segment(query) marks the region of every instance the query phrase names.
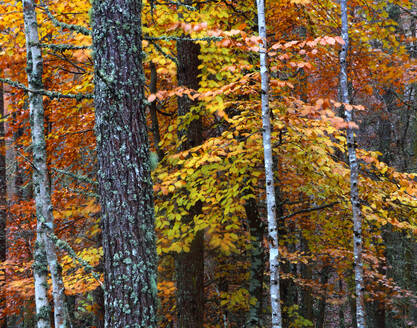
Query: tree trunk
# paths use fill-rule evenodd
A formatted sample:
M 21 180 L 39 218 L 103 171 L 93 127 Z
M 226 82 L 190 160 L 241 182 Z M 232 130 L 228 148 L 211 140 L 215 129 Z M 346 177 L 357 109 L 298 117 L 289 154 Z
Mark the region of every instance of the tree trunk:
M 264 4 L 264 0 L 257 0 L 258 22 L 259 34 L 262 39 L 260 46 L 261 98 L 262 104 L 263 139 L 266 183 L 266 195 L 268 223 L 269 251 L 270 273 L 270 289 L 272 328 L 282 328 L 282 320 L 280 300 L 280 285 L 279 272 L 280 266 L 279 264 L 278 233 L 276 217 L 276 207 L 274 183 L 271 138 L 271 127 L 269 101 L 269 77 L 267 59 L 267 40 L 265 16 Z
M 249 294 L 250 299 L 256 299 L 255 303 L 250 302 L 250 306 L 247 321 L 247 327 L 262 327 L 263 297 L 263 286 L 265 266 L 265 255 L 263 242 L 264 230 L 264 225 L 259 216 L 256 200 L 253 198 L 249 198 L 244 205 L 249 226 L 251 239 L 250 260 Z
M 164 151 L 160 148 L 159 144 L 161 139 L 160 134 L 158 118 L 157 113 L 157 100 L 154 100 L 150 105 L 150 109 L 152 125 L 152 129 L 154 140 L 154 144 L 159 161 L 164 157 Z M 151 94 L 155 94 L 157 91 L 157 69 L 155 64 L 152 61 L 150 64 L 151 75 L 150 90 Z
M 47 236 L 48 231 L 54 231 L 51 197 L 49 185 L 45 136 L 44 127 L 44 112 L 42 95 L 30 91 L 29 96 L 30 117 L 32 141 L 33 165 L 33 181 L 37 220 L 37 241 L 35 247 L 35 262 L 34 266 L 35 278 L 35 289 L 38 320 L 38 327 L 49 327 L 49 308 L 46 293 L 47 263 L 50 269 L 53 288 L 54 312 L 54 318 L 55 328 L 65 328 L 67 324 L 66 320 L 65 295 L 60 266 L 57 257 L 54 243 Z M 43 89 L 42 75 L 43 71 L 43 64 L 41 50 L 39 46 L 38 26 L 33 0 L 23 0 L 23 10 L 27 52 L 27 71 L 29 86 L 31 90 Z
M 324 328 L 325 321 L 326 315 L 327 291 L 327 285 L 329 277 L 329 268 L 327 264 L 323 263 L 323 267 L 320 273 L 320 282 L 322 285 L 324 289 L 323 293 L 320 298 L 319 300 L 318 307 L 317 305 L 318 310 L 316 324 L 316 328 Z
M 358 164 L 356 154 L 355 138 L 353 128 L 347 127 L 347 143 L 349 158 L 350 176 L 351 198 L 354 229 L 354 268 L 355 280 L 356 302 L 356 306 L 357 328 L 365 328 L 364 291 L 363 271 L 362 252 L 362 217 L 359 199 L 358 182 Z M 349 104 L 348 80 L 347 71 L 347 54 L 349 45 L 348 26 L 347 0 L 340 0 L 341 9 L 342 31 L 342 37 L 344 41 L 340 55 L 340 89 L 343 103 Z M 345 108 L 346 121 L 349 123 L 353 122 L 353 118 L 352 111 Z
M 189 252 L 182 252 L 178 254 L 176 258 L 177 302 L 177 316 L 179 328 L 202 328 L 204 321 L 204 231 L 200 230 L 195 235 L 191 243 Z M 198 90 L 200 80 L 198 76 L 200 72 L 198 66 L 200 65 L 200 61 L 198 57 L 200 53 L 200 47 L 196 42 L 185 40 L 179 40 L 177 43 L 177 57 L 178 61 L 177 72 L 178 85 L 187 87 L 194 90 Z M 193 106 L 197 105 L 197 101 L 193 101 L 186 95 L 178 98 L 179 136 L 180 141 L 185 136 L 179 150 L 183 151 L 201 144 L 203 139 L 202 134 L 202 122 L 200 117 L 191 121 L 188 126 L 184 126 L 182 118 L 190 112 Z M 182 218 L 182 224 L 187 225 L 192 225 L 194 217 L 202 213 L 202 202 L 198 202 L 191 207 L 188 214 Z
M 5 123 L 1 121 L 0 126 L 0 261 L 3 262 L 6 260 L 7 252 L 6 233 L 7 211 L 7 191 L 6 168 L 6 154 L 5 131 Z M 0 300 L 1 306 L 0 310 L 1 312 L 1 317 L 0 328 L 7 328 L 7 318 L 5 311 L 7 308 L 7 303 L 5 290 L 6 284 L 6 279 L 5 281 L 6 274 L 4 269 L 2 274 L 4 280 L 0 282 L 1 290 Z M 3 85 L 4 84 L 0 83 L 0 112 L 2 118 L 5 114 L 4 101 L 4 92 Z
M 105 304 L 105 327 L 112 328 L 148 328 L 156 326 L 157 304 L 157 262 L 154 223 L 153 192 L 151 177 L 150 158 L 146 122 L 146 105 L 143 92 L 144 76 L 142 64 L 141 0 L 94 0 L 93 5 L 92 30 L 95 68 L 95 103 L 99 194 L 102 213 L 102 225 L 104 260 Z

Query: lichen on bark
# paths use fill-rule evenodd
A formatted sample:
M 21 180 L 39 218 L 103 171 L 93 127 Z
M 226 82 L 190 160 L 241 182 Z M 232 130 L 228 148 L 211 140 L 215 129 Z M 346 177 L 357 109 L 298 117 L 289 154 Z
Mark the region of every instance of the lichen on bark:
M 157 268 L 154 223 L 153 194 L 145 111 L 146 105 L 143 93 L 144 76 L 142 66 L 141 1 L 137 0 L 95 0 L 93 3 L 92 26 L 95 72 L 95 99 L 98 175 L 100 202 L 102 209 L 102 218 L 105 282 L 105 327 L 117 328 L 128 327 L 147 328 L 156 326 L 156 272 Z

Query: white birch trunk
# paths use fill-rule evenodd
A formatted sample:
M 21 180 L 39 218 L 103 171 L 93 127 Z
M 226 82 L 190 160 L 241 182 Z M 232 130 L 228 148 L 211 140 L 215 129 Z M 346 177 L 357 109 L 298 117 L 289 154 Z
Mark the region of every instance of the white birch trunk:
M 260 47 L 261 92 L 263 132 L 264 160 L 265 164 L 266 192 L 267 211 L 268 223 L 269 254 L 270 270 L 270 291 L 272 324 L 272 328 L 282 328 L 282 320 L 280 300 L 280 281 L 279 274 L 280 266 L 279 262 L 278 233 L 276 218 L 276 207 L 273 172 L 273 163 L 271 141 L 271 127 L 269 103 L 269 76 L 267 58 L 267 42 L 264 0 L 257 0 L 259 35 L 262 39 L 262 43 Z
M 362 215 L 359 201 L 358 180 L 358 165 L 355 147 L 355 138 L 353 128 L 347 127 L 347 142 L 350 172 L 351 198 L 353 218 L 354 228 L 354 264 L 355 280 L 356 306 L 357 328 L 365 328 L 364 290 L 363 272 L 362 251 Z M 340 0 L 341 7 L 342 33 L 344 44 L 340 53 L 340 87 L 342 102 L 348 105 L 349 101 L 347 66 L 346 60 L 349 44 L 348 25 L 347 0 Z M 349 123 L 353 121 L 352 111 L 345 109 L 346 121 Z
M 46 262 L 49 266 L 53 288 L 54 316 L 55 328 L 66 328 L 65 295 L 63 282 L 54 244 L 47 235 L 48 230 L 53 232 L 53 222 L 52 207 L 48 176 L 46 156 L 46 147 L 44 129 L 44 112 L 42 95 L 35 93 L 29 93 L 30 122 L 31 126 L 33 161 L 33 185 L 35 198 L 37 221 L 37 242 L 35 252 L 35 280 L 36 304 L 38 320 L 38 328 L 50 327 L 47 313 L 49 313 L 48 301 L 46 297 L 47 289 L 46 285 L 47 269 Z M 23 8 L 27 53 L 27 69 L 29 88 L 33 90 L 43 89 L 42 77 L 43 71 L 43 63 L 39 40 L 37 19 L 33 0 L 23 0 Z

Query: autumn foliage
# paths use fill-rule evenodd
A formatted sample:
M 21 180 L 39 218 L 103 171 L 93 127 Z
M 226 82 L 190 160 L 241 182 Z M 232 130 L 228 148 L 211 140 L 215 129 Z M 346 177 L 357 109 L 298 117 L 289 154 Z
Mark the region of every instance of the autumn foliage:
M 287 294 L 283 309 L 288 327 L 312 327 L 321 301 L 346 313 L 346 322 L 353 320 L 349 304 L 353 296 L 353 248 L 349 177 L 345 132 L 347 125 L 340 113 L 343 106 L 354 112 L 359 143 L 357 150 L 360 161 L 360 193 L 364 222 L 364 249 L 366 298 L 369 303 L 383 304 L 384 310 L 413 325 L 416 286 L 401 284 L 391 272 L 387 235 L 397 233 L 411 243 L 415 243 L 417 208 L 416 173 L 395 157 L 388 161 L 375 138 L 377 126 L 370 118 L 406 116 L 415 101 L 410 91 L 417 81 L 415 48 L 416 35 L 406 32 L 415 17 L 406 14 L 416 6 L 410 0 L 350 1 L 351 41 L 348 63 L 352 105 L 345 105 L 338 99 L 340 34 L 338 1 L 306 0 L 266 1 L 267 9 L 273 142 L 283 283 L 294 295 Z M 157 90 L 153 94 L 147 86 L 145 91 L 148 104 L 156 103 L 161 142 L 156 146 L 149 113 L 149 135 L 154 152 L 159 147 L 164 155 L 153 172 L 155 199 L 155 216 L 159 262 L 160 327 L 168 327 L 175 318 L 175 293 L 174 256 L 181 251 L 187 252 L 197 231 L 204 231 L 205 255 L 205 327 L 242 327 L 251 305 L 256 301 L 249 292 L 251 236 L 244 204 L 253 199 L 259 212 L 259 226 L 266 223 L 262 135 L 260 108 L 259 40 L 254 18 L 257 12 L 253 1 L 222 0 L 181 7 L 170 1 L 143 5 L 144 62 L 146 85 L 150 84 L 152 62 L 157 72 Z M 71 245 L 77 255 L 96 269 L 95 277 L 63 249 L 60 253 L 66 292 L 70 297 L 76 327 L 93 327 L 101 309 L 94 294 L 101 284 L 101 255 L 100 212 L 97 196 L 93 101 L 89 98 L 94 88 L 89 14 L 90 2 L 85 0 L 38 2 L 38 18 L 44 58 L 44 89 L 66 94 L 79 94 L 78 99 L 43 96 L 46 114 L 47 148 L 57 236 Z M 31 187 L 31 146 L 26 90 L 4 82 L 5 110 L 2 120 L 6 127 L 7 189 L 7 258 L 1 265 L 2 316 L 22 326 L 33 319 L 34 296 L 32 268 L 36 222 Z M 26 57 L 21 2 L 7 0 L 0 3 L 0 65 L 2 77 L 26 85 Z M 185 35 L 201 45 L 200 89 L 192 90 L 177 84 L 175 40 Z M 204 143 L 180 152 L 182 140 L 178 131 L 197 118 L 202 118 Z M 177 113 L 177 97 L 184 95 L 199 101 L 192 111 L 179 120 Z M 187 226 L 181 220 L 198 201 L 203 211 Z M 397 109 L 388 112 L 384 96 L 389 92 L 395 95 L 389 105 Z M 265 328 L 268 322 L 268 303 L 264 301 Z M 305 303 L 308 296 L 315 308 L 308 310 Z M 399 18 L 392 14 L 394 6 L 400 11 Z M 408 156 L 407 161 L 416 164 L 415 156 Z M 304 297 L 303 304 L 297 302 L 297 297 Z

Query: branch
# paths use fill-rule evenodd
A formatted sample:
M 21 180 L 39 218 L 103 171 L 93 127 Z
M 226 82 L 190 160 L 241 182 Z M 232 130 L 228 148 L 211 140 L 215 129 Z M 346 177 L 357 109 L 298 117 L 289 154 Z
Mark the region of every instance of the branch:
M 66 175 L 76 180 L 89 183 L 94 185 L 98 185 L 98 182 L 92 180 L 86 176 L 82 175 L 75 174 L 75 173 L 59 169 L 54 168 L 50 168 L 54 171 L 63 175 Z
M 302 209 L 285 216 L 280 217 L 278 220 L 284 220 L 292 217 L 299 214 L 306 213 L 334 206 L 335 205 L 341 203 L 339 202 L 334 202 L 332 203 L 323 205 L 310 208 L 306 209 Z
M 72 24 L 68 24 L 60 21 L 54 17 L 46 5 L 41 0 L 41 4 L 38 6 L 41 8 L 45 11 L 48 17 L 53 23 L 55 26 L 70 30 L 84 35 L 89 36 L 91 35 L 91 31 L 87 28 L 79 25 Z
M 156 108 L 157 112 L 165 116 L 171 117 L 176 114 L 176 112 L 172 112 L 172 113 L 165 112 L 158 108 Z
M 410 10 L 402 6 L 397 3 L 396 2 L 396 6 L 405 12 L 409 15 L 414 18 L 417 18 L 417 14 L 414 13 Z
M 81 46 L 65 44 L 55 44 L 35 43 L 31 43 L 28 45 L 33 46 L 37 46 L 41 48 L 45 48 L 57 51 L 74 50 L 78 50 L 91 49 L 91 45 L 85 46 Z
M 169 59 L 175 63 L 178 67 L 178 62 L 176 58 L 166 53 L 157 43 L 150 39 L 148 41 L 165 57 Z
M 52 99 L 56 98 L 57 99 L 63 98 L 66 99 L 75 99 L 79 101 L 83 99 L 92 99 L 94 98 L 93 94 L 84 94 L 80 93 L 76 94 L 64 94 L 60 92 L 55 91 L 51 91 L 43 89 L 34 90 L 30 89 L 26 86 L 25 85 L 13 80 L 5 78 L 0 78 L 0 82 L 2 82 L 8 84 L 13 87 L 21 89 L 35 94 L 39 94 L 47 96 Z
M 147 35 L 143 36 L 143 39 L 149 41 L 156 41 L 160 40 L 165 41 L 219 41 L 223 40 L 223 37 L 212 37 L 210 36 L 198 38 L 179 37 L 173 36 L 164 36 L 156 37 L 146 36 Z
M 74 189 L 67 187 L 67 190 L 74 193 L 88 197 L 99 199 L 101 197 L 98 194 L 90 191 L 85 191 L 78 189 Z
M 164 5 L 169 4 L 173 4 L 178 6 L 182 6 L 189 10 L 193 11 L 197 11 L 198 9 L 194 7 L 184 3 L 171 0 L 167 0 L 167 3 L 157 2 L 154 4 Z
M 46 227 L 48 231 L 47 233 L 48 237 L 52 240 L 57 247 L 61 249 L 66 251 L 70 257 L 81 265 L 86 273 L 92 275 L 100 285 L 103 289 L 104 287 L 100 279 L 100 274 L 95 271 L 94 272 L 94 267 L 93 267 L 86 261 L 77 255 L 75 252 L 67 242 L 60 239 L 51 231 L 44 221 L 43 219 L 41 222 Z

